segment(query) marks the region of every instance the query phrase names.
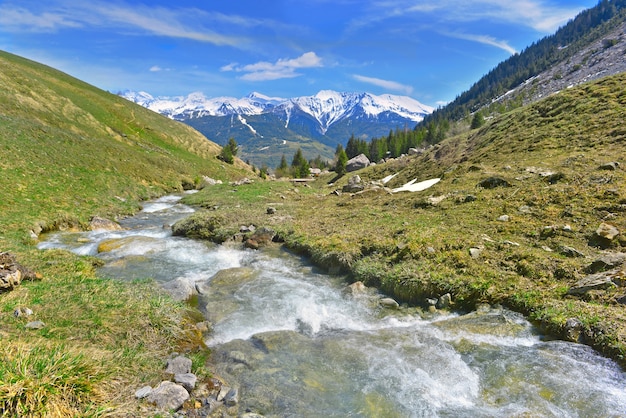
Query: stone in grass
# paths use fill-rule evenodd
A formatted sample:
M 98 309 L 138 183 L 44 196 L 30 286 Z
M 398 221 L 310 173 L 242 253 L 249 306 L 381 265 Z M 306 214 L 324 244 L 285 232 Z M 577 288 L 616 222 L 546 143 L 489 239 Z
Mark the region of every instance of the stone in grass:
M 150 395 L 151 391 L 152 393 L 152 388 L 149 386 L 144 386 L 136 391 L 135 393 L 135 397 L 138 399 L 143 399 Z
M 44 322 L 37 320 L 39 321 L 33 321 L 26 324 L 25 327 L 27 329 L 31 329 L 36 330 L 44 328 L 46 326 Z
M 175 374 L 174 375 L 178 374 L 191 373 L 192 361 L 184 356 L 178 356 L 174 358 L 167 361 L 167 365 L 165 373 Z
M 187 401 L 190 397 L 188 391 L 182 386 L 170 381 L 162 381 L 157 388 L 153 389 L 147 397 L 147 401 L 156 405 L 159 409 L 176 411 L 182 407 L 185 401 Z

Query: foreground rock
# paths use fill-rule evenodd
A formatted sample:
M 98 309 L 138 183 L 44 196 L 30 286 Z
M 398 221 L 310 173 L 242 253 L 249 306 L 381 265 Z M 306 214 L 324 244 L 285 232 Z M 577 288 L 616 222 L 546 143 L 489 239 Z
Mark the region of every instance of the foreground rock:
M 20 284 L 23 279 L 34 279 L 38 278 L 36 273 L 18 263 L 14 255 L 7 252 L 0 252 L 0 291 L 5 290 L 11 290 Z

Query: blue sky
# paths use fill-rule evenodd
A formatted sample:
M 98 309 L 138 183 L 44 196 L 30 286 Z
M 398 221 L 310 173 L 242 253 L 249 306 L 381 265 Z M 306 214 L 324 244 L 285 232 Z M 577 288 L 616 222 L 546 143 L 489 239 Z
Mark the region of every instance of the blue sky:
M 581 11 L 597 4 L 597 0 L 298 0 L 167 1 L 34 0 L 0 0 L 0 49 L 47 64 L 111 92 L 129 89 L 146 91 L 154 95 L 185 95 L 199 90 L 209 97 L 224 96 L 242 97 L 254 91 L 271 96 L 288 97 L 312 95 L 323 89 L 352 92 L 390 93 L 410 96 L 428 105 L 437 106 L 452 100 L 500 62 L 557 29 Z

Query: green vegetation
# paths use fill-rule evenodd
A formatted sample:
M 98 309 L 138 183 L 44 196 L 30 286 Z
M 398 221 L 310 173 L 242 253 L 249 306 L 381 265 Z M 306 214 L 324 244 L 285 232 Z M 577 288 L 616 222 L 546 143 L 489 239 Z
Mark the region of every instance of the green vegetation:
M 234 138 L 231 137 L 227 143 L 222 148 L 219 158 L 223 161 L 229 164 L 234 164 L 235 158 L 238 152 L 238 146 Z
M 626 365 L 626 312 L 616 299 L 625 293 L 623 286 L 592 292 L 582 297 L 566 295 L 569 288 L 585 275 L 590 262 L 607 252 L 619 252 L 626 242 L 621 234 L 606 248 L 595 247 L 592 238 L 600 223 L 607 222 L 626 232 L 623 206 L 626 201 L 626 175 L 623 169 L 605 170 L 598 168 L 612 161 L 626 161 L 624 119 L 626 115 L 626 73 L 560 93 L 528 107 L 512 111 L 476 129 L 443 141 L 419 156 L 398 158 L 357 172 L 366 183 L 398 173 L 388 186 L 397 187 L 413 179 L 442 178 L 441 182 L 424 192 L 391 194 L 379 188 L 355 194 L 334 194 L 350 179 L 346 176 L 329 185 L 334 173 L 302 187 L 285 182 L 256 183 L 233 188 L 218 186 L 186 198 L 188 202 L 211 208 L 211 216 L 223 216 L 220 228 L 228 234 L 236 235 L 239 225 L 253 224 L 273 228 L 291 250 L 308 255 L 316 263 L 330 271 L 348 273 L 352 280 L 361 280 L 411 304 L 423 304 L 425 300 L 451 292 L 456 309 L 471 309 L 478 303 L 502 304 L 523 313 L 554 336 L 565 336 L 565 320 L 576 317 L 583 325 L 582 340 Z M 491 178 L 503 180 L 488 182 L 499 187 L 479 187 L 479 183 Z M 565 248 L 573 248 L 585 256 L 573 257 Z M 265 213 L 268 206 L 276 207 L 275 215 Z M 478 249 L 479 256 L 472 256 L 470 249 Z
M 163 117 L 45 66 L 0 51 L 0 148 L 3 156 L 0 162 L 0 250 L 15 254 L 19 262 L 38 272 L 41 280 L 24 282 L 12 291 L 0 294 L 0 416 L 81 416 L 142 415 L 133 394 L 135 389 L 146 384 L 156 385 L 161 379 L 165 360 L 170 353 L 197 350 L 202 344 L 201 338 L 191 325 L 192 314 L 187 307 L 166 297 L 149 281 L 127 283 L 96 278 L 95 267 L 99 261 L 62 251 L 38 251 L 31 235 L 59 228 L 85 228 L 93 215 L 113 218 L 136 212 L 143 200 L 170 192 L 196 187 L 204 175 L 228 181 L 249 175 L 240 161 L 226 165 L 217 159 L 220 148 L 189 127 Z M 29 319 L 14 316 L 12 312 L 21 307 L 29 307 L 34 313 Z M 25 324 L 32 320 L 42 320 L 47 326 L 38 330 L 26 329 Z

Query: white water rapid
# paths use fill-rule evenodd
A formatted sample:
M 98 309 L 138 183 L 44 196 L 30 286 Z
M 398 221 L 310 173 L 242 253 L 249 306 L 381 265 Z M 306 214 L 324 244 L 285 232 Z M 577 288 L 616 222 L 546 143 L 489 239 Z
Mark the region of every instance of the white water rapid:
M 342 279 L 321 274 L 302 260 L 279 249 L 256 251 L 242 249 L 235 245 L 221 246 L 172 236 L 168 225 L 194 211 L 178 202 L 179 197 L 170 196 L 146 204 L 138 215 L 123 221 L 124 230 L 50 234 L 39 248 L 66 248 L 79 254 L 100 256 L 105 262 L 99 273 L 103 276 L 124 279 L 152 277 L 159 284 L 180 277 L 200 285 L 199 307 L 214 326 L 208 340 L 217 372 L 241 390 L 240 412 L 251 411 L 269 417 L 603 417 L 626 417 L 626 375 L 616 364 L 583 345 L 551 340 L 541 335 L 522 316 L 503 309 L 486 308 L 466 315 L 455 314 L 424 316 L 416 309 L 404 307 L 398 310 L 383 309 L 375 292 L 357 294 L 347 293 Z

